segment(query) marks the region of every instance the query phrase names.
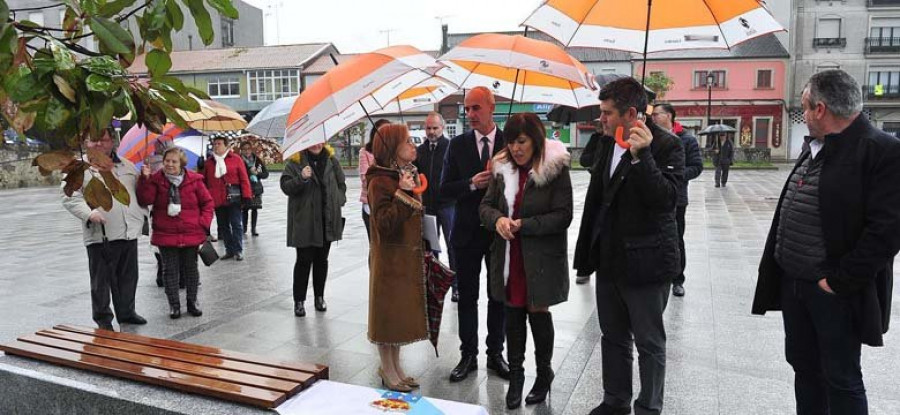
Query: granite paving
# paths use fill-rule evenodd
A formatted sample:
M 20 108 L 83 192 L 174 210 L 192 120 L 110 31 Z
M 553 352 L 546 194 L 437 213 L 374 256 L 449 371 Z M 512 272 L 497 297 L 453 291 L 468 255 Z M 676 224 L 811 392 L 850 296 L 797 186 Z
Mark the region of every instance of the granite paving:
M 732 171 L 727 188 L 715 188 L 709 170 L 691 182 L 686 234 L 687 256 L 687 296 L 670 300 L 665 316 L 668 340 L 665 414 L 786 414 L 794 412 L 792 370 L 783 358 L 783 329 L 779 313 L 752 317 L 750 310 L 761 251 L 788 165 L 776 171 Z M 279 190 L 277 173 L 265 182 L 264 208 L 260 211 L 258 237 L 245 238 L 245 262 L 223 261 L 201 269 L 200 299 L 205 315 L 169 320 L 164 292 L 155 285 L 156 264 L 146 237 L 140 240 L 140 281 L 137 294 L 137 311 L 150 321 L 146 326 L 115 326 L 124 331 L 192 342 L 245 352 L 330 365 L 332 380 L 373 387 L 379 387 L 377 351 L 366 339 L 368 287 L 368 244 L 360 213 L 358 177 L 348 177 L 348 202 L 343 211 L 348 220 L 343 240 L 332 246 L 326 294 L 328 312 L 316 312 L 309 303 L 307 318 L 293 317 L 292 271 L 296 253 L 285 245 L 286 198 Z M 77 221 L 62 208 L 56 187 L 0 191 L 0 288 L 0 342 L 7 342 L 23 334 L 63 323 L 92 326 L 86 253 Z M 593 285 L 572 284 L 568 301 L 551 309 L 557 331 L 553 364 L 557 376 L 547 403 L 508 412 L 519 414 L 586 414 L 601 401 L 602 371 Z M 505 413 L 506 382 L 485 370 L 483 354 L 478 371 L 464 381 L 452 384 L 446 379 L 459 357 L 455 304 L 447 301 L 437 358 L 429 342 L 421 342 L 401 349 L 404 368 L 421 381 L 423 395 L 484 405 L 492 413 Z M 113 389 L 121 396 L 166 408 L 204 406 L 212 413 L 264 413 L 254 409 L 9 356 L 0 356 L 0 363 L 36 371 L 80 383 Z M 863 348 L 863 366 L 872 414 L 900 414 L 900 391 L 895 375 L 900 372 L 900 337 L 895 330 L 888 333 L 884 348 Z M 575 190 L 575 219 L 570 229 L 570 254 L 574 248 L 589 178 L 587 172 L 577 171 L 571 173 Z M 526 389 L 535 377 L 532 340 L 526 360 Z M 483 350 L 485 306 L 482 301 L 480 342 Z M 892 319 L 900 319 L 900 307 L 895 299 Z M 635 392 L 639 379 L 634 365 Z M 900 297 L 900 288 L 895 288 L 894 298 Z

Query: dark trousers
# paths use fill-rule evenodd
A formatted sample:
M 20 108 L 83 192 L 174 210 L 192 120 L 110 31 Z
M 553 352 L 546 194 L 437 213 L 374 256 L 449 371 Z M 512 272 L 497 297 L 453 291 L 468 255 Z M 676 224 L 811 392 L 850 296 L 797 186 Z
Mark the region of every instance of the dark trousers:
M 297 248 L 297 259 L 294 266 L 293 283 L 293 296 L 295 302 L 306 301 L 310 272 L 312 269 L 314 296 L 323 298 L 328 267 L 328 257 L 331 243 L 327 241 L 323 247 L 313 247 Z
M 226 248 L 226 252 L 231 254 L 242 253 L 243 237 L 241 207 L 238 203 L 219 207 L 215 209 L 218 231 L 218 238 L 224 242 Z
M 91 287 L 91 296 L 93 320 L 99 325 L 106 325 L 111 324 L 114 316 L 110 308 L 110 296 L 111 296 L 116 318 L 120 322 L 135 314 L 135 295 L 138 279 L 138 261 L 137 240 L 117 240 L 106 243 L 98 243 L 87 246 L 88 261 Z
M 368 240 L 370 237 L 370 215 L 363 210 L 362 213 L 362 218 L 366 229 Z
M 854 330 L 850 308 L 845 299 L 822 290 L 816 282 L 784 277 L 782 281 L 782 300 L 786 357 L 795 371 L 795 393 L 798 415 L 849 415 L 868 414 L 867 399 L 860 364 L 861 342 Z
M 730 168 L 730 165 L 717 165 L 715 171 L 715 182 L 717 186 L 722 185 L 720 186 L 725 186 L 727 182 Z
M 455 255 L 454 250 L 450 248 L 450 235 L 453 225 L 455 217 L 455 206 L 452 205 L 434 212 L 437 220 L 438 230 L 439 234 L 443 234 L 444 241 L 447 248 L 448 264 L 452 270 L 456 270 Z M 454 277 L 452 284 L 453 289 L 456 290 L 457 286 L 456 278 Z
M 666 357 L 666 335 L 663 320 L 663 316 L 669 296 L 670 283 L 634 285 L 598 280 L 596 284 L 596 299 L 599 323 L 601 328 L 601 350 L 603 386 L 604 392 L 603 401 L 609 405 L 619 408 L 630 406 L 633 394 L 632 383 L 633 347 L 637 347 L 641 390 L 634 404 L 634 413 L 638 415 L 662 413 Z
M 164 288 L 166 296 L 170 306 L 180 306 L 179 289 L 179 276 L 183 279 L 186 290 L 186 298 L 188 303 L 192 303 L 196 302 L 199 282 L 199 274 L 197 262 L 197 247 L 159 247 L 161 259 Z
M 685 229 L 685 217 L 687 206 L 677 206 L 676 211 L 676 218 L 679 235 L 679 247 L 681 263 L 680 273 L 673 280 L 674 285 L 683 285 L 685 281 L 684 271 L 686 267 L 686 261 L 684 237 Z
M 490 269 L 489 249 L 451 248 L 455 250 L 457 287 L 459 296 L 458 308 L 458 323 L 459 337 L 461 342 L 460 349 L 462 355 L 478 355 L 478 302 L 480 286 L 480 278 L 482 259 L 486 263 L 487 269 Z M 505 303 L 491 298 L 489 291 L 489 283 L 486 283 L 486 290 L 488 301 L 486 350 L 488 355 L 498 355 L 502 353 L 505 333 Z M 488 279 L 493 277 L 488 273 Z
M 246 233 L 248 229 L 248 218 L 251 226 L 252 233 L 256 233 L 257 222 L 258 218 L 258 208 L 242 208 L 242 229 L 243 233 Z

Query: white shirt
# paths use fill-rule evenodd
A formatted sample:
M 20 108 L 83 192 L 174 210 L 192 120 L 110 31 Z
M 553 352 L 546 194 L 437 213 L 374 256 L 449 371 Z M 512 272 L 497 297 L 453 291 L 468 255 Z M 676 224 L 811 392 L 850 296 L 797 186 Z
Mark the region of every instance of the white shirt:
M 809 146 L 812 158 L 813 159 L 815 159 L 817 155 L 823 147 L 824 145 L 824 140 L 816 139 L 814 139 L 809 141 Z
M 617 167 L 622 160 L 622 157 L 628 149 L 626 149 L 617 144 L 613 145 L 613 153 L 610 165 L 609 177 L 612 178 L 614 172 Z

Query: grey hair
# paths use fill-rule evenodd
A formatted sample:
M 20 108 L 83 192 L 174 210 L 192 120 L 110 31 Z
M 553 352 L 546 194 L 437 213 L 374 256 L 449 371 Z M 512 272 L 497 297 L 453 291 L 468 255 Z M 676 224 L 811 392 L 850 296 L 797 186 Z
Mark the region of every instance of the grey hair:
M 848 119 L 861 112 L 863 108 L 863 103 L 861 87 L 856 80 L 845 71 L 838 69 L 833 69 L 820 72 L 813 75 L 808 82 L 805 88 L 809 93 L 808 97 L 809 105 L 814 106 L 821 102 L 825 104 L 826 108 L 837 117 Z
M 446 124 L 444 119 L 442 115 L 438 112 L 434 111 L 427 113 L 426 119 L 433 117 L 437 117 L 440 121 L 441 125 L 443 126 Z

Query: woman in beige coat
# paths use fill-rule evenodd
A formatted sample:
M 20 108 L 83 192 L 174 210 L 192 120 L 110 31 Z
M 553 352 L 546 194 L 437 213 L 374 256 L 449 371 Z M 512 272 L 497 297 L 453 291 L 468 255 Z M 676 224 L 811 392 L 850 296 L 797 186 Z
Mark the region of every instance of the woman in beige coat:
M 399 364 L 400 346 L 427 339 L 428 333 L 422 230 L 423 208 L 420 198 L 411 191 L 416 185 L 413 163 L 416 157 L 416 149 L 410 140 L 407 128 L 402 125 L 384 125 L 378 129 L 373 145 L 375 164 L 367 170 L 368 198 L 371 211 L 369 324 L 368 339 L 377 345 L 381 361 L 379 373 L 385 386 L 396 391 L 407 392 L 418 386 L 416 380 L 407 376 Z

